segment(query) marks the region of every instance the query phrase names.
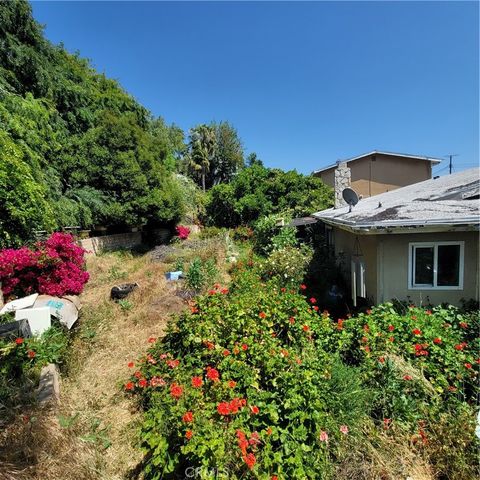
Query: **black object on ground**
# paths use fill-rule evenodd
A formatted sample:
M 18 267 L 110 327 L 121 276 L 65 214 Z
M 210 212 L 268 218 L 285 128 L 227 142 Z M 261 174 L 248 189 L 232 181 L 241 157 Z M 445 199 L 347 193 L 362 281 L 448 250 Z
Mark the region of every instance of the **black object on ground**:
M 114 286 L 111 290 L 111 299 L 114 300 L 120 300 L 126 298 L 134 289 L 138 287 L 138 283 L 130 283 L 128 284 L 123 284 Z

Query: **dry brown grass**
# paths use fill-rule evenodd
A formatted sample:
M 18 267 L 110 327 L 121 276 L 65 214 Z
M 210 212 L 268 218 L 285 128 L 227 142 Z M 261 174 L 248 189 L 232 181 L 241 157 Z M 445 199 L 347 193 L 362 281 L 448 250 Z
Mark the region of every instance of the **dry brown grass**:
M 116 480 L 124 477 L 143 459 L 134 435 L 141 416 L 132 400 L 122 393 L 122 385 L 130 373 L 127 363 L 141 355 L 148 347 L 148 337 L 161 337 L 170 314 L 181 311 L 185 306 L 182 300 L 174 295 L 173 287 L 166 284 L 164 277 L 165 265 L 150 262 L 148 256 L 136 257 L 125 254 L 110 254 L 87 259 L 91 280 L 82 296 L 83 306 L 79 330 L 71 347 L 71 357 L 68 361 L 68 372 L 63 375 L 60 403 L 56 412 L 29 412 L 36 420 L 25 423 L 20 416 L 0 437 L 4 439 L 3 452 L 0 479 L 83 480 Z M 109 299 L 110 289 L 115 283 L 136 282 L 141 286 L 128 297 L 131 308 L 123 308 Z M 59 416 L 71 421 L 69 427 L 59 426 Z M 102 443 L 107 440 L 112 444 L 106 449 Z

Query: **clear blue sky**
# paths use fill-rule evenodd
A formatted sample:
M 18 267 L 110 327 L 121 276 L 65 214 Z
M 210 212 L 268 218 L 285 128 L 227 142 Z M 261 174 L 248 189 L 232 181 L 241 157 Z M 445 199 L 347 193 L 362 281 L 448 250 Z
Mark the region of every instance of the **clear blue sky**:
M 375 149 L 441 157 L 448 153 L 460 154 L 454 160 L 457 171 L 479 163 L 479 6 L 477 2 L 264 2 L 211 2 L 33 2 L 34 17 L 46 27 L 46 36 L 55 43 L 63 42 L 67 49 L 90 59 L 97 69 L 114 78 L 154 114 L 187 130 L 195 124 L 227 120 L 237 128 L 247 152 L 255 151 L 266 165 L 308 172 L 333 162 Z M 445 174 L 445 163 L 434 169 Z

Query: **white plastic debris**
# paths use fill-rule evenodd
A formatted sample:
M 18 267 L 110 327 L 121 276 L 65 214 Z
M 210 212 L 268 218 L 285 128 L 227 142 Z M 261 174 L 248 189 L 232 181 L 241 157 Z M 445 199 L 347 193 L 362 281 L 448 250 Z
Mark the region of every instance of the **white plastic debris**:
M 31 330 L 33 336 L 38 336 L 51 327 L 50 307 L 42 307 L 40 308 L 29 308 L 20 310 L 16 310 L 15 315 L 15 320 L 19 321 L 22 320 L 27 320 Z
M 77 296 L 61 297 L 63 298 L 46 295 L 39 295 L 33 306 L 34 308 L 47 307 L 50 309 L 50 315 L 56 318 L 70 330 L 78 318 L 78 311 L 80 307 L 80 303 Z
M 0 315 L 5 313 L 14 311 L 31 307 L 35 302 L 39 294 L 37 293 L 18 299 L 6 303 L 0 311 Z

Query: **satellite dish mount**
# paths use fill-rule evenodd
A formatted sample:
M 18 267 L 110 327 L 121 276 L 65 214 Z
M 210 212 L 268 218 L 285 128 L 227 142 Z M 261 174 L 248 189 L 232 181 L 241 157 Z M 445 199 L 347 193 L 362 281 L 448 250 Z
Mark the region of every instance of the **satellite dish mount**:
M 351 212 L 353 206 L 354 206 L 358 203 L 359 199 L 358 195 L 357 194 L 353 189 L 349 188 L 345 188 L 342 192 L 342 196 L 344 200 L 349 206 L 349 212 Z

